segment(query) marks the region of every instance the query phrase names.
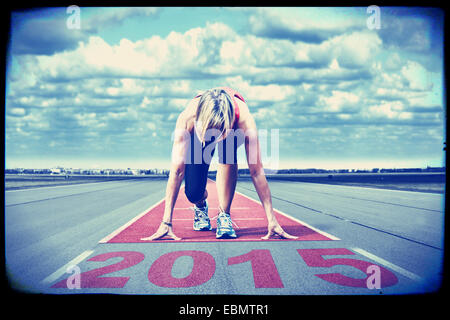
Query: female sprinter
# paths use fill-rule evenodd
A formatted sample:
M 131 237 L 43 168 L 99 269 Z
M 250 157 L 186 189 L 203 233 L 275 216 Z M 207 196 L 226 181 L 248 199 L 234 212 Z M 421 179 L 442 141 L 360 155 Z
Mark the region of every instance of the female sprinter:
M 211 230 L 211 225 L 208 213 L 208 194 L 206 188 L 207 178 L 210 162 L 217 144 L 219 149 L 219 162 L 217 170 L 216 182 L 219 205 L 219 212 L 217 220 L 216 238 L 236 238 L 236 234 L 233 228 L 230 213 L 230 209 L 235 191 L 238 170 L 237 163 L 237 149 L 239 145 L 244 143 L 250 175 L 267 217 L 268 225 L 268 233 L 260 239 L 268 239 L 274 235 L 291 239 L 298 238 L 285 232 L 276 219 L 273 210 L 270 190 L 264 173 L 257 134 L 256 124 L 243 97 L 231 88 L 223 87 L 208 90 L 202 94 L 195 97 L 181 113 L 177 119 L 172 152 L 172 163 L 166 190 L 164 215 L 158 230 L 152 235 L 141 240 L 156 240 L 166 236 L 175 240 L 181 240 L 173 233 L 172 224 L 173 209 L 184 177 L 185 181 L 185 193 L 189 201 L 194 204 L 194 213 L 193 230 Z

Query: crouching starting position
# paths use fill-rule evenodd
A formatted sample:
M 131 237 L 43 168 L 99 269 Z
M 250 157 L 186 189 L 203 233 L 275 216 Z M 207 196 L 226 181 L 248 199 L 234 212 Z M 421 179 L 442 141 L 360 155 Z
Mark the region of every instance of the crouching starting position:
M 198 231 L 211 230 L 211 224 L 208 212 L 208 194 L 206 188 L 209 166 L 217 144 L 219 160 L 216 179 L 219 205 L 219 212 L 217 218 L 216 238 L 235 238 L 236 234 L 233 228 L 230 213 L 230 209 L 235 191 L 238 171 L 237 162 L 237 148 L 244 143 L 251 178 L 265 211 L 268 223 L 268 233 L 261 239 L 268 239 L 274 235 L 291 239 L 298 238 L 285 232 L 277 221 L 273 211 L 271 195 L 262 164 L 256 124 L 242 95 L 230 88 L 222 87 L 208 90 L 192 99 L 186 108 L 179 116 L 176 123 L 172 153 L 172 163 L 166 190 L 165 209 L 162 221 L 157 231 L 152 235 L 141 240 L 156 240 L 166 236 L 176 240 L 181 240 L 174 233 L 172 226 L 173 209 L 183 180 L 185 178 L 185 193 L 189 201 L 194 204 L 194 210 L 193 229 Z

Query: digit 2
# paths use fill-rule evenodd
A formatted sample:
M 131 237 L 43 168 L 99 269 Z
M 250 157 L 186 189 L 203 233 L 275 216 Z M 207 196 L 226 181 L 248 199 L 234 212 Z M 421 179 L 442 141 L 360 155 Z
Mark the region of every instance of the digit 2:
M 117 257 L 122 257 L 123 259 L 117 263 L 81 273 L 80 276 L 81 284 L 81 288 L 123 288 L 130 278 L 131 277 L 99 277 L 102 275 L 125 269 L 138 264 L 146 257 L 142 253 L 133 251 L 123 251 L 121 252 L 110 252 L 98 255 L 87 260 L 90 261 L 105 261 Z M 67 279 L 65 279 L 52 286 L 52 288 L 67 288 Z

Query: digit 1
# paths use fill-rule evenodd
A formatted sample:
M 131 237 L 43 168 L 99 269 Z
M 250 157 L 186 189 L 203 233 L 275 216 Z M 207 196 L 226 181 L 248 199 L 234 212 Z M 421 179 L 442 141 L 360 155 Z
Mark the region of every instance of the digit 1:
M 228 265 L 238 264 L 250 261 L 253 274 L 254 283 L 256 288 L 284 288 L 283 284 L 277 269 L 272 256 L 268 249 L 255 249 L 247 253 L 239 256 L 228 258 Z

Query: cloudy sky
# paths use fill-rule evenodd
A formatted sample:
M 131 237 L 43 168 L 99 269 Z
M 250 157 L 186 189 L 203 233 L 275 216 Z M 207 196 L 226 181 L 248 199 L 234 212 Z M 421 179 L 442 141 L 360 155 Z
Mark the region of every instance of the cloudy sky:
M 243 94 L 260 129 L 279 129 L 279 168 L 351 168 L 440 166 L 445 164 L 444 153 L 446 107 L 444 98 L 443 15 L 438 9 L 380 7 L 380 29 L 369 29 L 366 21 L 374 15 L 361 8 L 95 8 L 80 7 L 80 29 L 69 28 L 67 22 L 72 16 L 63 7 L 11 12 L 11 29 L 8 50 L 5 117 L 5 163 L 7 168 L 22 167 L 46 168 L 56 166 L 92 168 L 164 168 L 169 166 L 172 134 L 177 116 L 197 92 L 217 86 L 231 86 Z

